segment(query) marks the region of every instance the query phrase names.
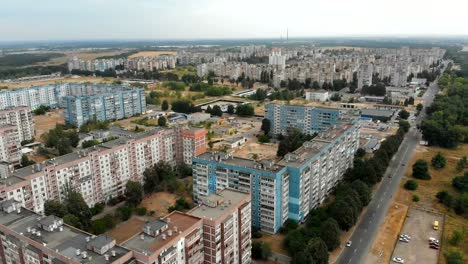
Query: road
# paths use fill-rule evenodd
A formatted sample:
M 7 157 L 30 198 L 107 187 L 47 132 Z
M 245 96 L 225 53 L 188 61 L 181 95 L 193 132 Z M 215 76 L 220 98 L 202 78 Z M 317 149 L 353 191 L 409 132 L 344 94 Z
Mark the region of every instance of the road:
M 380 226 L 383 222 L 394 194 L 398 188 L 400 181 L 412 157 L 414 151 L 421 138 L 421 134 L 413 124 L 404 139 L 398 151 L 394 156 L 389 165 L 378 190 L 374 193 L 373 198 L 368 207 L 366 212 L 362 216 L 351 237 L 352 245 L 344 249 L 336 263 L 341 264 L 358 264 L 363 263 L 374 241 Z M 423 97 L 423 103 L 424 107 L 430 105 L 438 91 L 437 80 L 430 85 Z M 419 124 L 425 117 L 424 109 L 417 118 L 415 123 Z

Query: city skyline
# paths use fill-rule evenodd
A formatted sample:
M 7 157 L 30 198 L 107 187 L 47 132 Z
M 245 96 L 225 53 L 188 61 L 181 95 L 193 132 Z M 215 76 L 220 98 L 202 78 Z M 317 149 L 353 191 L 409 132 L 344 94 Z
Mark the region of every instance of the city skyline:
M 290 38 L 309 37 L 364 36 L 462 36 L 468 34 L 462 26 L 468 24 L 468 18 L 463 15 L 464 4 L 454 0 L 445 1 L 443 6 L 437 1 L 407 1 L 399 0 L 391 2 L 362 0 L 348 1 L 337 4 L 320 0 L 314 1 L 291 0 L 286 7 L 281 1 L 251 1 L 241 0 L 234 3 L 223 0 L 219 1 L 207 0 L 198 1 L 180 0 L 175 1 L 121 0 L 114 1 L 104 0 L 94 1 L 86 0 L 75 3 L 72 7 L 67 3 L 55 0 L 45 0 L 40 5 L 32 1 L 26 1 L 3 3 L 0 12 L 0 23 L 8 26 L 0 29 L 4 41 L 76 40 L 120 39 L 125 40 L 148 39 L 214 39 L 253 38 L 286 38 L 288 28 Z

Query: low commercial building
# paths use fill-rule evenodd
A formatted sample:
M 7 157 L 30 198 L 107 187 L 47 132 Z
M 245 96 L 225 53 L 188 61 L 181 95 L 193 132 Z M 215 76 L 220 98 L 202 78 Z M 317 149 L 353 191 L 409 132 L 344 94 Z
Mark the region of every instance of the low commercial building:
M 330 96 L 328 91 L 324 90 L 320 90 L 318 91 L 306 91 L 305 94 L 305 99 L 309 101 L 313 101 L 324 102 L 328 100 Z
M 383 122 L 385 122 L 389 120 L 395 115 L 395 110 L 374 109 L 362 109 L 361 112 L 361 117 L 366 118 L 371 118 L 374 120 L 379 120 Z

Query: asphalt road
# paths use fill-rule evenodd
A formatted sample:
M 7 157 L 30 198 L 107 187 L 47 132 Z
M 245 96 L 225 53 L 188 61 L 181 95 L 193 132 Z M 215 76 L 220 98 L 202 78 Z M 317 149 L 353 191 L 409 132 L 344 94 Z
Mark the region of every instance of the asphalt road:
M 357 264 L 364 263 L 365 258 L 369 251 L 373 243 L 378 232 L 378 228 L 382 224 L 391 202 L 392 198 L 398 187 L 402 177 L 417 145 L 421 139 L 421 134 L 416 128 L 414 123 L 405 137 L 398 151 L 390 163 L 380 185 L 379 189 L 374 193 L 373 198 L 367 208 L 367 211 L 362 216 L 351 237 L 352 245 L 344 249 L 336 263 L 341 264 Z M 425 107 L 431 104 L 437 91 L 438 93 L 437 79 L 429 88 L 423 96 L 423 105 Z M 424 118 L 425 114 L 424 109 L 415 121 L 419 124 Z

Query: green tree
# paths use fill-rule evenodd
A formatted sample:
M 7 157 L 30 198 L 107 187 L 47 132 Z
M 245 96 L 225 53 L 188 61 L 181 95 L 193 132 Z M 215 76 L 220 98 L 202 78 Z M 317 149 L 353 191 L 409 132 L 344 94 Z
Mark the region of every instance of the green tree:
M 356 152 L 356 157 L 361 158 L 363 158 L 365 156 L 366 152 L 363 148 L 358 148 Z
M 32 160 L 29 159 L 27 155 L 23 154 L 21 158 L 20 165 L 22 167 L 26 167 L 31 165 L 36 164 L 36 162 Z
M 237 106 L 236 110 L 236 114 L 242 116 L 253 116 L 255 114 L 254 110 L 254 106 L 253 108 L 252 104 L 241 104 Z
M 441 154 L 443 153 L 439 152 L 432 158 L 431 162 L 433 167 L 437 169 L 441 169 L 445 167 L 446 165 L 446 158 Z
M 44 204 L 44 214 L 48 216 L 49 215 L 53 215 L 62 218 L 69 213 L 65 205 L 56 200 L 47 200 Z
M 401 110 L 398 114 L 401 119 L 407 120 L 410 115 L 411 114 L 407 111 L 403 109 L 404 110 Z
M 261 130 L 265 133 L 263 134 L 268 135 L 270 131 L 271 127 L 271 121 L 266 118 L 265 117 L 262 121 Z
M 363 206 L 367 206 L 371 200 L 372 198 L 372 194 L 371 190 L 368 185 L 363 182 L 360 180 L 356 180 L 351 183 L 351 188 L 357 192 L 359 196 L 359 198 Z
M 212 109 L 211 113 L 212 115 L 221 117 L 223 114 L 221 107 L 219 105 L 215 105 Z
M 340 245 L 340 238 L 341 230 L 340 230 L 337 222 L 332 218 L 329 218 L 325 221 L 324 221 L 320 227 L 320 237 L 326 245 L 328 249 L 328 251 L 332 251 Z
M 261 259 L 266 260 L 271 254 L 271 247 L 269 244 L 262 241 L 254 241 L 252 244 L 252 258 L 255 259 Z
M 468 160 L 466 156 L 465 156 L 459 160 L 456 167 L 456 170 L 459 172 L 463 171 L 468 165 Z
M 132 208 L 131 208 L 127 206 L 120 206 L 122 207 L 118 207 L 116 212 L 116 216 L 122 220 L 122 221 L 126 221 L 131 218 L 132 212 Z
M 143 189 L 142 185 L 138 182 L 132 181 L 128 181 L 126 185 L 125 193 L 126 199 L 127 204 L 131 206 L 136 207 L 142 201 L 143 197 Z
M 315 262 L 312 255 L 310 251 L 306 249 L 303 249 L 292 256 L 292 259 L 291 264 L 315 264 Z
M 416 181 L 412 180 L 407 180 L 405 184 L 404 183 L 404 188 L 408 190 L 411 190 L 412 191 L 417 189 L 418 185 Z
M 163 100 L 161 107 L 161 108 L 163 111 L 167 111 L 169 108 L 169 104 L 167 100 Z
M 418 105 L 417 103 L 416 109 L 417 111 L 421 111 L 423 108 L 423 106 L 420 102 Z
M 405 133 L 409 131 L 410 127 L 410 123 L 408 121 L 404 120 L 399 120 L 399 129 L 400 129 Z
M 228 105 L 227 109 L 227 113 L 232 114 L 236 113 L 235 112 L 235 107 L 234 106 L 230 104 L 231 105 Z
M 78 217 L 72 214 L 66 214 L 63 218 L 64 223 L 65 223 L 79 229 L 81 229 L 85 228 Z
M 465 261 L 462 254 L 460 252 L 456 251 L 451 251 L 443 254 L 446 260 L 447 264 L 464 264 L 465 262 Z
M 320 238 L 313 238 L 308 242 L 307 246 L 307 250 L 312 253 L 311 254 L 315 264 L 328 264 L 329 252 L 328 254 L 327 246 L 324 241 Z
M 467 192 L 468 194 L 468 172 L 467 172 L 462 176 L 457 176 L 452 179 L 452 184 L 454 188 L 455 188 L 462 193 Z
M 167 121 L 166 117 L 162 116 L 160 118 L 159 116 L 157 123 L 158 121 L 158 125 L 163 127 L 167 125 Z
M 413 166 L 413 177 L 417 178 L 418 179 L 422 179 L 426 180 L 431 179 L 431 177 L 428 171 L 428 167 L 427 162 L 421 159 L 418 159 Z
M 417 195 L 413 195 L 412 200 L 414 202 L 419 202 L 420 201 L 420 197 Z
M 347 202 L 342 199 L 339 199 L 332 205 L 331 210 L 331 215 L 338 223 L 341 229 L 347 231 L 356 223 L 357 219 L 357 213 L 355 207 L 350 205 L 351 204 Z
M 81 224 L 82 228 L 87 229 L 90 225 L 92 214 L 90 209 L 80 193 L 76 191 L 69 187 L 65 187 L 65 204 L 69 213 L 77 217 Z

